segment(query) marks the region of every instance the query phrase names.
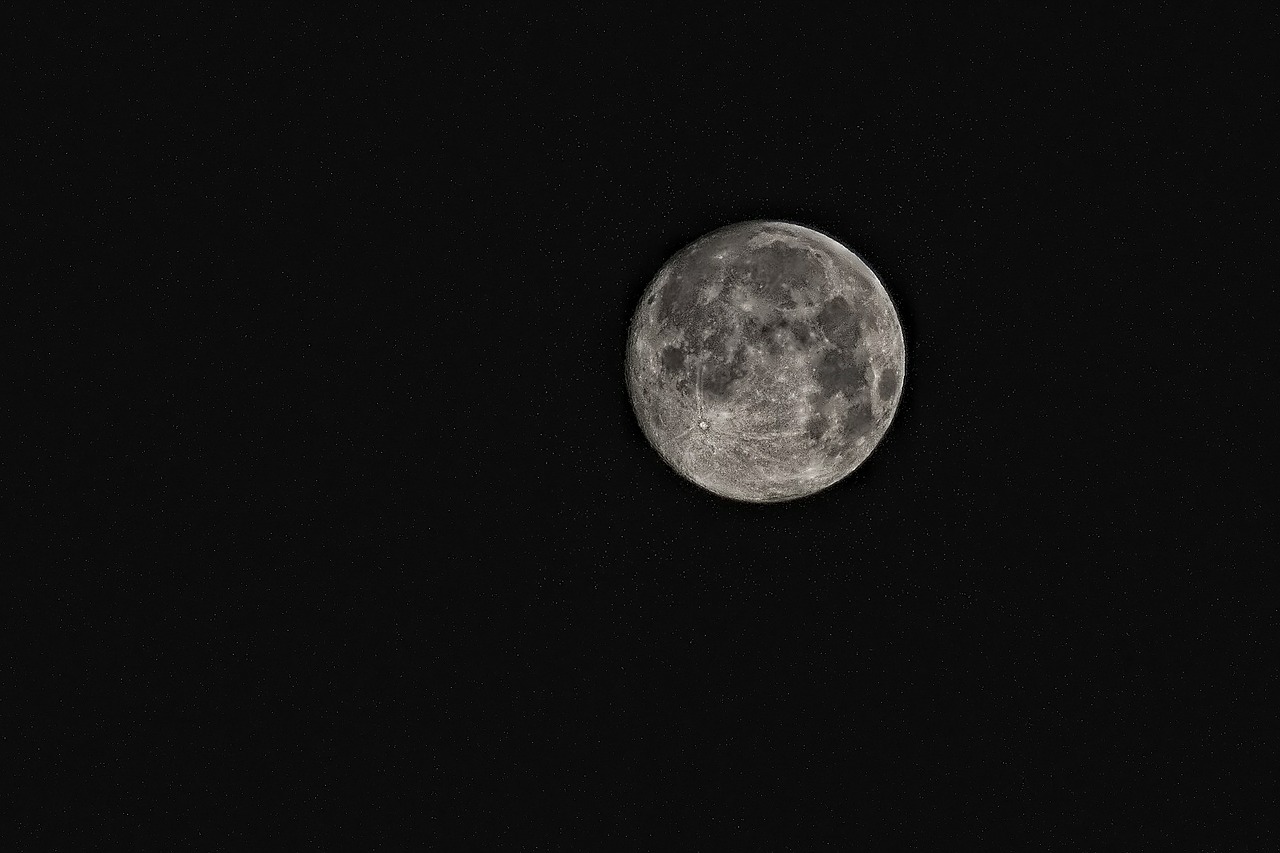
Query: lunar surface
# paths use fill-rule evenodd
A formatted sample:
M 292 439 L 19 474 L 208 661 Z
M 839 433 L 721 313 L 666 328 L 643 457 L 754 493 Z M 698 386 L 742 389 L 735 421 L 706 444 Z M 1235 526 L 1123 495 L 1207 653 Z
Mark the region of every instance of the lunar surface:
M 682 476 L 719 496 L 749 502 L 785 501 L 811 494 L 834 484 L 861 465 L 883 437 L 897 409 L 905 374 L 905 341 L 895 307 L 878 278 L 852 251 L 824 234 L 791 223 L 749 220 L 708 233 L 673 256 L 649 284 L 632 319 L 627 345 L 626 379 L 631 401 L 644 433 L 663 459 Z

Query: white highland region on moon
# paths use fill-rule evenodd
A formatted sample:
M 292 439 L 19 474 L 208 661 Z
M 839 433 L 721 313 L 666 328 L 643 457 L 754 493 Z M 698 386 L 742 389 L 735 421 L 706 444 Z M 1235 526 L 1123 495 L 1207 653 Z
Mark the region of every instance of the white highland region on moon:
M 685 478 L 720 496 L 743 501 L 770 502 L 794 499 L 828 487 L 856 469 L 880 442 L 898 406 L 905 374 L 905 348 L 901 325 L 892 302 L 878 278 L 853 252 L 830 237 L 803 226 L 777 221 L 750 221 L 724 227 L 702 237 L 673 256 L 649 284 L 632 319 L 627 345 L 626 378 L 630 398 L 644 433 L 664 460 Z

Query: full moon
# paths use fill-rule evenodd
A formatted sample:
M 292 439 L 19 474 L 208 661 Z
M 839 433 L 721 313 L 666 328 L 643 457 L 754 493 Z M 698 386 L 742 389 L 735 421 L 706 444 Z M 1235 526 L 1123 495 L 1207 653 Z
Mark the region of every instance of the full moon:
M 900 321 L 888 293 L 872 270 L 848 248 L 820 232 L 784 221 L 747 221 L 712 231 L 675 254 L 648 285 L 631 321 L 624 369 L 631 402 L 646 437 L 666 462 L 686 479 L 724 498 L 759 503 L 791 500 L 825 489 L 854 471 L 880 443 L 896 411 L 905 375 L 905 347 Z

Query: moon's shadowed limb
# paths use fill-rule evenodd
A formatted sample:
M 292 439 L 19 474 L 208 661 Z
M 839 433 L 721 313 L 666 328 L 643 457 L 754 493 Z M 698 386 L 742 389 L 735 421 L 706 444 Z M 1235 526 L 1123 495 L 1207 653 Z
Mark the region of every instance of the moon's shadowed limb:
M 667 463 L 685 478 L 723 497 L 750 502 L 784 501 L 811 494 L 835 483 L 858 467 L 881 440 L 896 410 L 905 375 L 905 349 L 902 328 L 891 299 L 874 273 L 851 251 L 828 236 L 800 225 L 771 221 L 750 221 L 724 227 L 702 237 L 672 256 L 647 287 L 633 316 L 627 346 L 626 379 L 631 401 L 645 435 Z

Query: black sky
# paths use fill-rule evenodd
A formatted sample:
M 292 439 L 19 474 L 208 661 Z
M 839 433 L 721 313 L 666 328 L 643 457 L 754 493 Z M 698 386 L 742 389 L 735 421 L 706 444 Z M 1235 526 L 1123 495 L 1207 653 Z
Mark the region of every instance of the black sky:
M 239 838 L 265 809 L 283 839 L 436 840 L 441 849 L 815 849 L 914 849 L 913 844 L 1021 849 L 1053 837 L 1076 849 L 1250 849 L 1275 805 L 1274 772 L 1256 752 L 1273 710 L 1261 702 L 1262 645 L 1274 631 L 1274 490 L 1259 459 L 1276 293 L 1268 215 L 1276 109 L 1253 19 L 1042 12 L 797 15 L 782 9 L 699 16 L 675 4 L 638 11 L 456 11 L 444 4 L 389 11 L 205 12 L 160 21 L 58 19 L 50 37 L 71 76 L 32 94 L 19 109 L 31 214 L 14 217 L 44 290 L 18 335 L 31 367 L 22 422 L 46 474 L 18 481 L 22 511 L 53 525 L 52 545 L 20 575 L 31 598 L 15 626 L 39 673 L 24 696 L 57 727 L 40 772 L 138 839 Z M 749 506 L 713 498 L 666 469 L 634 423 L 621 378 L 625 326 L 643 286 L 673 252 L 710 229 L 752 217 L 802 222 L 841 239 L 875 268 L 900 309 L 908 346 L 908 378 L 895 423 L 868 462 L 834 488 L 788 505 Z

